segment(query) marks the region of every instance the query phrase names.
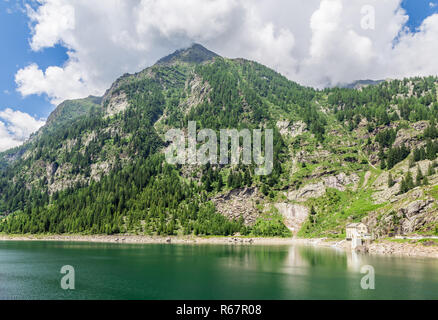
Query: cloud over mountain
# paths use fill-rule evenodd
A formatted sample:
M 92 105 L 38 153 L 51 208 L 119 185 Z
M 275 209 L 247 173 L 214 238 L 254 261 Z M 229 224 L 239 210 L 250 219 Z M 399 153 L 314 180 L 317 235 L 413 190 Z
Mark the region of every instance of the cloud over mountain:
M 32 25 L 31 49 L 37 51 L 60 44 L 68 48 L 68 61 L 62 66 L 53 66 L 43 70 L 34 63 L 16 72 L 16 83 L 22 95 L 47 94 L 53 103 L 68 99 L 102 94 L 116 77 L 127 72 L 135 72 L 152 64 L 158 59 L 176 49 L 198 42 L 223 56 L 248 58 L 270 66 L 293 80 L 306 85 L 321 87 L 349 82 L 359 79 L 397 77 L 438 74 L 438 61 L 432 58 L 438 50 L 438 14 L 428 17 L 415 34 L 405 27 L 408 17 L 401 7 L 401 0 L 316 0 L 298 1 L 278 0 L 274 2 L 266 0 L 189 0 L 182 2 L 178 0 L 99 0 L 95 1 L 77 0 L 39 0 L 39 7 L 27 5 L 27 13 Z M 375 28 L 363 28 L 363 21 L 371 13 L 376 15 L 369 21 L 375 21 Z
M 45 121 L 36 119 L 28 114 L 8 108 L 0 112 L 0 152 L 17 146 L 22 144 L 32 133 L 36 131 L 44 125 Z

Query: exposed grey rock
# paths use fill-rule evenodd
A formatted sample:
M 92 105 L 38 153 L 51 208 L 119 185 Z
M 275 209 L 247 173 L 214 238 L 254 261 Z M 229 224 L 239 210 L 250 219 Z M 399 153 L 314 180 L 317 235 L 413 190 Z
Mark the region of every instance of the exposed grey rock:
M 368 253 L 369 250 L 368 249 L 366 246 L 357 246 L 355 249 L 356 252 L 361 253 Z
M 406 217 L 411 218 L 423 212 L 425 208 L 429 206 L 432 202 L 433 204 L 433 200 L 426 200 L 428 201 L 423 200 L 419 200 L 409 204 L 407 208 L 401 210 Z
M 429 125 L 429 122 L 427 121 L 421 121 L 417 122 L 413 124 L 412 125 L 413 129 L 415 129 L 417 131 L 422 131 L 426 129 Z
M 344 173 L 340 173 L 339 175 L 335 176 L 327 177 L 323 179 L 324 181 L 324 185 L 328 188 L 332 188 L 336 189 L 340 191 L 345 191 L 345 187 L 348 185 L 353 184 L 357 184 L 359 181 L 359 177 L 355 174 L 348 176 Z
M 58 169 L 59 165 L 56 163 L 48 163 L 46 167 L 47 176 L 50 178 L 50 177 L 54 176 L 56 172 Z
M 307 127 L 305 123 L 301 121 L 296 122 L 291 125 L 290 121 L 286 120 L 282 121 L 278 121 L 277 124 L 277 128 L 278 128 L 281 135 L 285 136 L 296 137 L 304 133 Z
M 358 187 L 359 177 L 356 173 L 349 176 L 348 177 L 345 173 L 341 173 L 336 176 L 331 176 L 322 178 L 323 181 L 318 183 L 313 184 L 309 184 L 300 189 L 289 192 L 287 196 L 289 200 L 294 201 L 302 202 L 306 201 L 311 198 L 317 198 L 323 196 L 326 192 L 326 188 L 332 188 L 336 189 L 340 191 L 345 191 L 348 185 L 353 185 L 354 190 Z
M 378 237 L 386 237 L 390 232 L 398 235 L 405 235 L 414 233 L 424 229 L 425 226 L 434 226 L 438 221 L 438 216 L 434 208 L 436 200 L 431 199 L 411 201 L 415 192 L 415 191 L 409 194 L 401 196 L 399 198 L 394 204 L 394 209 L 389 212 L 384 213 L 377 211 L 370 214 L 367 218 L 368 223 L 374 234 Z
M 365 188 L 366 187 L 371 176 L 372 175 L 370 171 L 367 171 L 364 177 L 364 181 L 362 185 L 362 188 Z
M 208 82 L 202 79 L 199 75 L 195 74 L 193 78 L 187 83 L 187 88 L 190 89 L 191 93 L 186 101 L 185 101 L 178 107 L 185 111 L 183 113 L 187 114 L 194 108 L 200 104 L 208 99 L 208 96 L 211 91 L 211 87 Z
M 287 196 L 289 200 L 294 201 L 304 202 L 311 198 L 317 198 L 322 196 L 326 193 L 326 189 L 324 185 L 324 183 L 320 182 L 321 183 L 307 185 L 301 189 L 290 192 L 289 192 Z
M 309 210 L 307 207 L 295 204 L 282 203 L 278 203 L 274 205 L 282 216 L 283 216 L 285 220 L 285 224 L 293 233 L 297 233 L 300 229 L 303 224 L 309 216 Z
M 262 198 L 257 188 L 246 188 L 242 189 L 237 189 L 233 190 L 226 194 L 217 196 L 211 200 L 215 205 L 217 210 L 223 215 L 230 219 L 238 220 L 241 217 L 243 217 L 245 225 L 252 225 L 255 223 L 261 212 L 257 209 L 256 205 L 262 201 Z
M 122 91 L 115 95 L 114 95 L 110 98 L 109 103 L 105 111 L 107 116 L 110 116 L 115 115 L 127 109 L 129 105 L 128 99 L 126 93 Z

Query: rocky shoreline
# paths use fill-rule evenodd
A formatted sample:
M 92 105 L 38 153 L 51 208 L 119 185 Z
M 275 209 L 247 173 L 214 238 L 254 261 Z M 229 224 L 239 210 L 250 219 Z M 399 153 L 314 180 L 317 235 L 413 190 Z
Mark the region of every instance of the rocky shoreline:
M 403 243 L 387 240 L 378 240 L 364 247 L 359 247 L 357 251 L 360 252 L 372 255 L 378 255 L 407 257 L 428 258 L 438 258 L 438 243 L 433 241 L 425 242 L 418 242 L 414 241 L 410 243 L 407 242 Z M 345 250 L 351 250 L 350 244 L 345 241 L 341 241 L 337 242 L 332 240 L 322 239 L 304 239 L 306 240 L 297 239 L 297 243 L 316 245 L 314 246 L 339 248 Z
M 150 236 L 128 235 L 0 235 L 0 241 L 54 241 L 77 242 L 134 244 L 187 244 L 194 245 L 210 244 L 245 245 L 310 245 L 318 247 L 325 247 L 336 248 L 344 250 L 350 250 L 349 242 L 344 241 L 337 241 L 326 239 L 270 238 L 222 237 L 197 237 L 193 236 L 181 237 L 166 237 Z M 386 240 L 380 240 L 370 244 L 366 248 L 367 254 L 379 255 L 438 258 L 438 243 L 430 242 L 402 243 Z
M 368 252 L 371 254 L 386 255 L 399 256 L 403 256 L 425 258 L 438 258 L 438 244 L 430 242 L 418 243 L 400 243 L 386 240 L 372 243 L 368 247 Z
M 249 245 L 253 244 L 266 245 L 289 245 L 294 244 L 294 239 L 290 238 L 261 238 L 227 237 L 197 237 L 193 236 L 181 237 L 167 237 L 151 236 L 129 235 L 0 235 L 0 241 L 54 241 L 77 242 L 111 243 L 130 244 L 244 244 Z

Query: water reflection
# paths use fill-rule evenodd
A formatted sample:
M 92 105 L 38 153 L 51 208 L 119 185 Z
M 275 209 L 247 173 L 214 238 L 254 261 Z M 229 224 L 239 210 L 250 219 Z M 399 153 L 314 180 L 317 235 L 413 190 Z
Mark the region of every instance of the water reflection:
M 327 268 L 337 268 L 340 266 L 347 266 L 347 258 L 344 252 L 336 250 L 321 248 L 317 248 L 309 246 L 305 246 L 303 247 L 299 247 L 299 252 L 302 258 L 308 261 L 309 265 L 314 267 L 317 266 L 323 266 Z
M 347 253 L 346 251 L 347 265 L 347 269 L 352 272 L 360 272 L 362 266 L 366 265 L 364 262 L 363 256 L 354 251 L 348 251 Z
M 209 245 L 147 245 L 80 243 L 36 242 L 0 242 L 0 298 L 17 297 L 25 299 L 214 299 L 438 299 L 438 260 L 371 256 L 327 248 L 309 246 Z M 69 264 L 75 267 L 77 275 L 77 290 L 70 292 L 59 290 L 60 266 Z M 359 286 L 363 275 L 359 272 L 364 264 L 374 266 L 376 274 L 376 290 L 366 291 Z

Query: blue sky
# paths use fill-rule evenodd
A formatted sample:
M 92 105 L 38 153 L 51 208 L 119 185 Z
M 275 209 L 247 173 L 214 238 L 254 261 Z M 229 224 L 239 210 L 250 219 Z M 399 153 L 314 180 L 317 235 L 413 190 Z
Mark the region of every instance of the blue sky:
M 438 13 L 438 0 L 403 0 L 402 6 L 407 12 L 409 16 L 409 20 L 408 25 L 411 30 L 413 30 L 419 26 L 420 26 L 424 19 L 434 13 Z
M 0 50 L 0 110 L 7 108 L 11 108 L 25 112 L 37 117 L 47 117 L 53 108 L 46 96 L 40 96 L 34 95 L 24 98 L 16 90 L 16 85 L 14 79 L 16 72 L 20 69 L 32 63 L 37 63 L 42 69 L 52 65 L 61 65 L 67 60 L 66 49 L 58 45 L 54 48 L 47 48 L 40 52 L 36 52 L 32 51 L 29 45 L 30 32 L 29 25 L 29 19 L 23 12 L 9 2 L 0 0 L 0 42 L 2 46 Z
M 58 44 L 53 48 L 46 48 L 39 52 L 32 51 L 29 45 L 29 40 L 31 36 L 29 26 L 29 19 L 25 13 L 21 10 L 11 1 L 0 0 L 0 41 L 3 45 L 0 51 L 0 110 L 8 107 L 28 113 L 33 116 L 46 118 L 54 108 L 45 94 L 41 96 L 33 95 L 23 98 L 16 90 L 16 85 L 14 79 L 16 73 L 19 69 L 23 68 L 31 63 L 37 63 L 43 70 L 50 66 L 61 66 L 68 60 L 67 50 Z M 410 18 L 408 24 L 409 28 L 413 30 L 419 26 L 426 17 L 434 13 L 438 12 L 438 5 L 431 8 L 430 3 L 438 3 L 438 0 L 433 1 L 421 0 L 404 0 L 402 6 L 407 12 Z

